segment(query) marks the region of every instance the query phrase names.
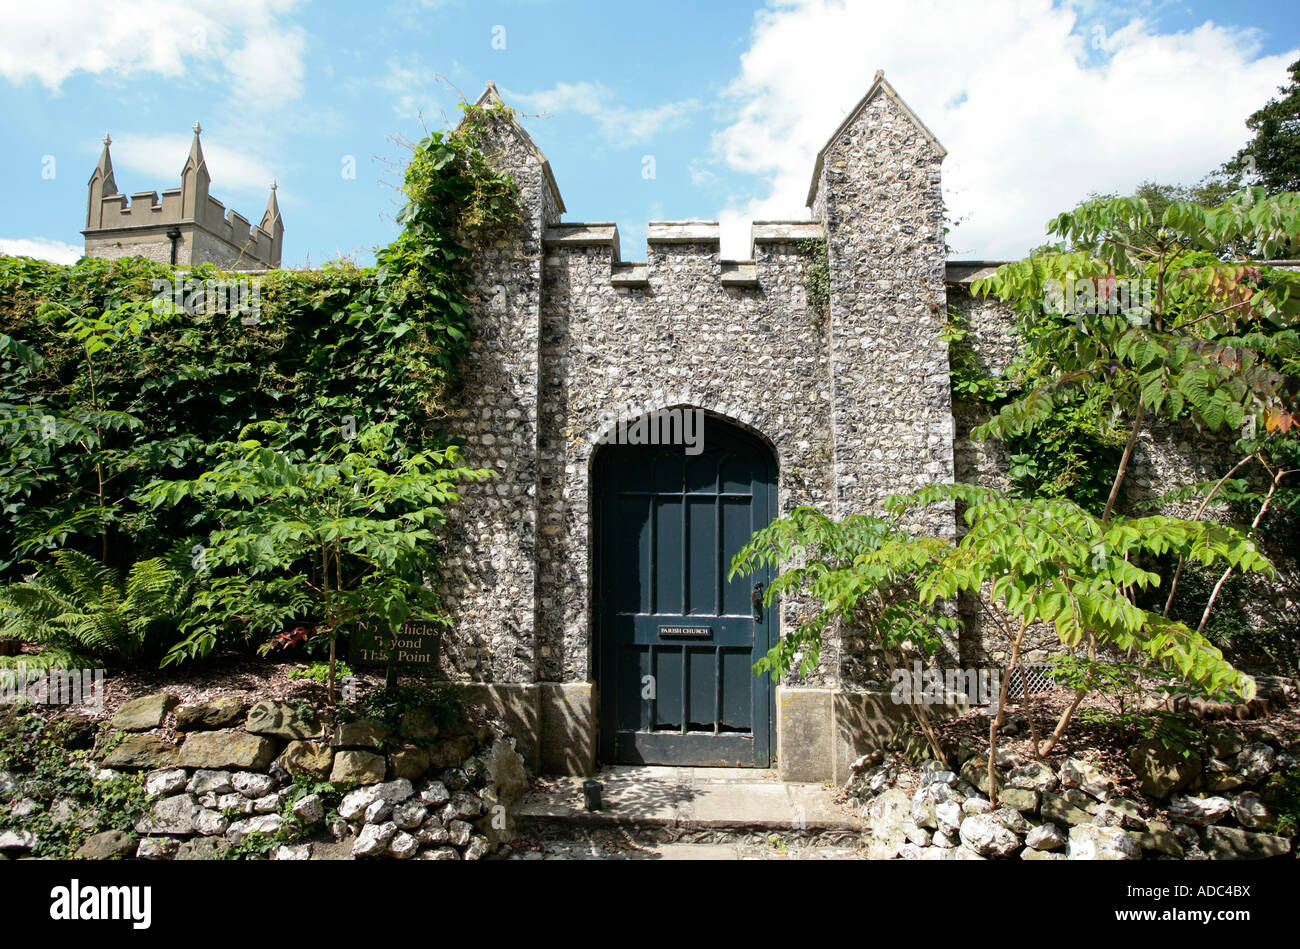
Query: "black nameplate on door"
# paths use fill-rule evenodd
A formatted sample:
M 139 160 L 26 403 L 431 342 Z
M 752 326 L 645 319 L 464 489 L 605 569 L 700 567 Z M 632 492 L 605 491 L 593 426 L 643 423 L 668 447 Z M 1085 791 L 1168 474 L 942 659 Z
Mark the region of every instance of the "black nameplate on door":
M 712 634 L 712 627 L 659 626 L 658 630 L 660 638 L 710 638 Z

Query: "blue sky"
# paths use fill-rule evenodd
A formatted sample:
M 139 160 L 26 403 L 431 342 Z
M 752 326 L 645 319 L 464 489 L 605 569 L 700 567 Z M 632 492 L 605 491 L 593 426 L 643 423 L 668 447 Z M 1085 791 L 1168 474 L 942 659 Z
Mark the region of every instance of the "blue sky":
M 214 196 L 257 222 L 274 176 L 285 224 L 284 265 L 317 264 L 343 253 L 369 263 L 372 248 L 392 238 L 403 145 L 454 117 L 459 92 L 472 100 L 492 78 L 550 159 L 572 220 L 618 221 L 625 259 L 643 259 L 646 221 L 703 217 L 724 221 L 724 255 L 742 256 L 751 219 L 799 218 L 815 153 L 880 69 L 950 151 L 943 170 L 947 205 L 960 223 L 950 238 L 956 258 L 1019 256 L 1041 239 L 1042 222 L 1092 191 L 1125 191 L 1147 178 L 1191 183 L 1215 167 L 1246 141 L 1243 119 L 1286 82 L 1286 65 L 1300 57 L 1300 5 L 1283 1 L 1112 4 L 1103 0 L 991 0 L 987 3 L 893 2 L 606 2 L 431 0 L 355 3 L 232 0 L 212 7 L 147 0 L 7 5 L 0 40 L 0 174 L 8 186 L 0 227 L 0 249 L 75 260 L 85 215 L 86 185 L 106 131 L 111 132 L 117 184 L 126 193 L 176 187 L 195 120 L 201 121 Z

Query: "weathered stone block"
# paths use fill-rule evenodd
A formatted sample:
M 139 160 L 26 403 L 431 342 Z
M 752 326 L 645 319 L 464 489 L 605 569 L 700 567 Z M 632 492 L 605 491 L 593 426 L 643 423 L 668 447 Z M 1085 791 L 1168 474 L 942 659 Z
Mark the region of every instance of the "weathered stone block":
M 963 844 L 980 855 L 987 857 L 1007 857 L 1017 852 L 1021 846 L 1020 838 L 1000 822 L 991 814 L 979 814 L 966 817 L 961 823 L 959 832 L 960 838 Z
M 198 837 L 183 841 L 175 854 L 174 860 L 217 860 L 224 859 L 225 855 L 231 848 L 231 844 L 226 840 L 220 837 Z
M 1070 825 L 1079 825 L 1086 824 L 1091 821 L 1092 815 L 1085 810 L 1077 806 L 1062 796 L 1050 793 L 1041 795 L 1040 814 L 1045 819 Z
M 335 753 L 331 747 L 320 745 L 315 741 L 290 741 L 278 760 L 280 765 L 292 776 L 305 775 L 318 780 L 326 780 L 332 771 Z
M 835 748 L 833 694 L 830 690 L 797 688 L 778 686 L 776 692 L 777 771 L 783 781 L 808 782 L 832 779 Z
M 113 727 L 125 731 L 145 731 L 162 725 L 168 713 L 179 704 L 179 698 L 166 692 L 135 699 L 124 703 L 115 714 L 113 720 Z
M 1141 741 L 1134 745 L 1129 754 L 1128 761 L 1139 780 L 1142 793 L 1154 798 L 1162 799 L 1186 787 L 1202 772 L 1202 759 L 1195 752 L 1185 756 L 1175 750 L 1167 748 L 1159 741 L 1153 739 Z
M 1037 810 L 1039 803 L 1039 792 L 1023 788 L 1007 787 L 1000 790 L 998 796 L 1000 804 L 1020 812 L 1031 813 Z
M 1069 837 L 1067 855 L 1070 860 L 1137 860 L 1141 858 L 1141 848 L 1134 838 L 1119 828 L 1107 827 L 1100 827 L 1094 824 L 1085 824 L 1072 827 Z
M 133 770 L 166 768 L 179 762 L 178 747 L 153 735 L 137 734 L 129 736 L 114 747 L 102 761 L 103 767 L 112 769 Z
M 181 747 L 178 762 L 182 767 L 218 770 L 232 769 L 245 770 L 264 770 L 276 757 L 277 745 L 268 738 L 251 734 L 237 728 L 212 731 L 190 733 Z
M 1025 841 L 1026 846 L 1035 850 L 1044 851 L 1056 850 L 1064 846 L 1067 842 L 1067 837 L 1056 824 L 1046 823 L 1041 825 L 1034 827 L 1026 834 Z
M 179 835 L 187 836 L 195 833 L 195 822 L 202 810 L 193 796 L 188 794 L 179 794 L 155 802 L 149 812 L 136 818 L 133 825 L 137 833 L 144 834 Z
M 364 718 L 349 722 L 341 723 L 335 728 L 331 744 L 337 748 L 379 749 L 389 734 L 389 729 L 376 719 Z
M 335 754 L 330 777 L 331 782 L 342 785 L 355 784 L 372 784 L 382 781 L 386 775 L 387 763 L 383 756 L 369 752 L 357 750 L 342 750 Z
M 76 852 L 76 857 L 81 859 L 102 860 L 123 858 L 134 854 L 137 842 L 122 830 L 111 830 L 93 835 L 82 844 Z
M 578 775 L 594 774 L 596 751 L 596 689 L 590 683 L 542 683 L 537 688 L 535 695 L 541 754 L 539 767 L 547 773 Z M 515 701 L 514 716 L 518 721 L 526 719 L 525 696 L 520 695 Z M 528 743 L 520 741 L 516 749 L 528 760 Z
M 206 702 L 180 706 L 176 711 L 176 731 L 184 732 L 232 727 L 241 723 L 245 718 L 245 702 L 237 697 L 228 696 L 216 698 Z
M 1249 860 L 1264 859 L 1282 856 L 1291 851 L 1291 842 L 1288 838 L 1236 828 L 1212 826 L 1206 829 L 1206 847 L 1211 858 L 1217 860 Z
M 245 726 L 245 730 L 253 734 L 265 735 L 286 739 L 309 739 L 319 734 L 319 725 L 314 711 L 305 706 L 269 701 L 260 701 L 250 708 Z
M 404 745 L 390 751 L 387 756 L 388 764 L 388 775 L 389 779 L 405 778 L 409 780 L 416 780 L 423 776 L 429 769 L 431 762 L 431 756 L 428 750 L 412 745 Z

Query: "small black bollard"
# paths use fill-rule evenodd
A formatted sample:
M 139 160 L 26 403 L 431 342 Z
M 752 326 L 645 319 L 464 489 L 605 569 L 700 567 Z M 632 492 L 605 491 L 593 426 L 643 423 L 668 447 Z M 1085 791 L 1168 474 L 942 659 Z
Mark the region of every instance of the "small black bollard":
M 600 810 L 602 806 L 601 797 L 601 793 L 603 785 L 599 782 L 594 780 L 586 780 L 583 784 L 583 790 L 586 809 L 590 811 Z

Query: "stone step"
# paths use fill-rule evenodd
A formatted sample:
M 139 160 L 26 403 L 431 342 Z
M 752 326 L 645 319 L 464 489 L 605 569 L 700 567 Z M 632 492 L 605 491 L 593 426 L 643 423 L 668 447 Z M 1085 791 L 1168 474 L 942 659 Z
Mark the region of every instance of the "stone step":
M 511 852 L 505 859 L 512 860 L 646 860 L 689 861 L 865 859 L 865 850 L 851 842 L 847 845 L 841 842 L 795 841 L 749 835 L 705 841 L 643 841 L 600 839 L 596 831 L 592 836 L 581 838 L 558 838 L 539 841 L 532 847 Z
M 519 801 L 512 809 L 521 832 L 545 828 L 576 827 L 616 827 L 670 830 L 714 830 L 740 833 L 757 832 L 813 836 L 827 832 L 856 833 L 862 826 L 857 816 L 834 800 L 831 790 L 823 785 L 783 783 L 772 772 L 743 769 L 648 767 L 609 767 L 593 778 L 602 784 L 602 807 L 598 810 L 586 810 L 582 778 L 551 779 Z

